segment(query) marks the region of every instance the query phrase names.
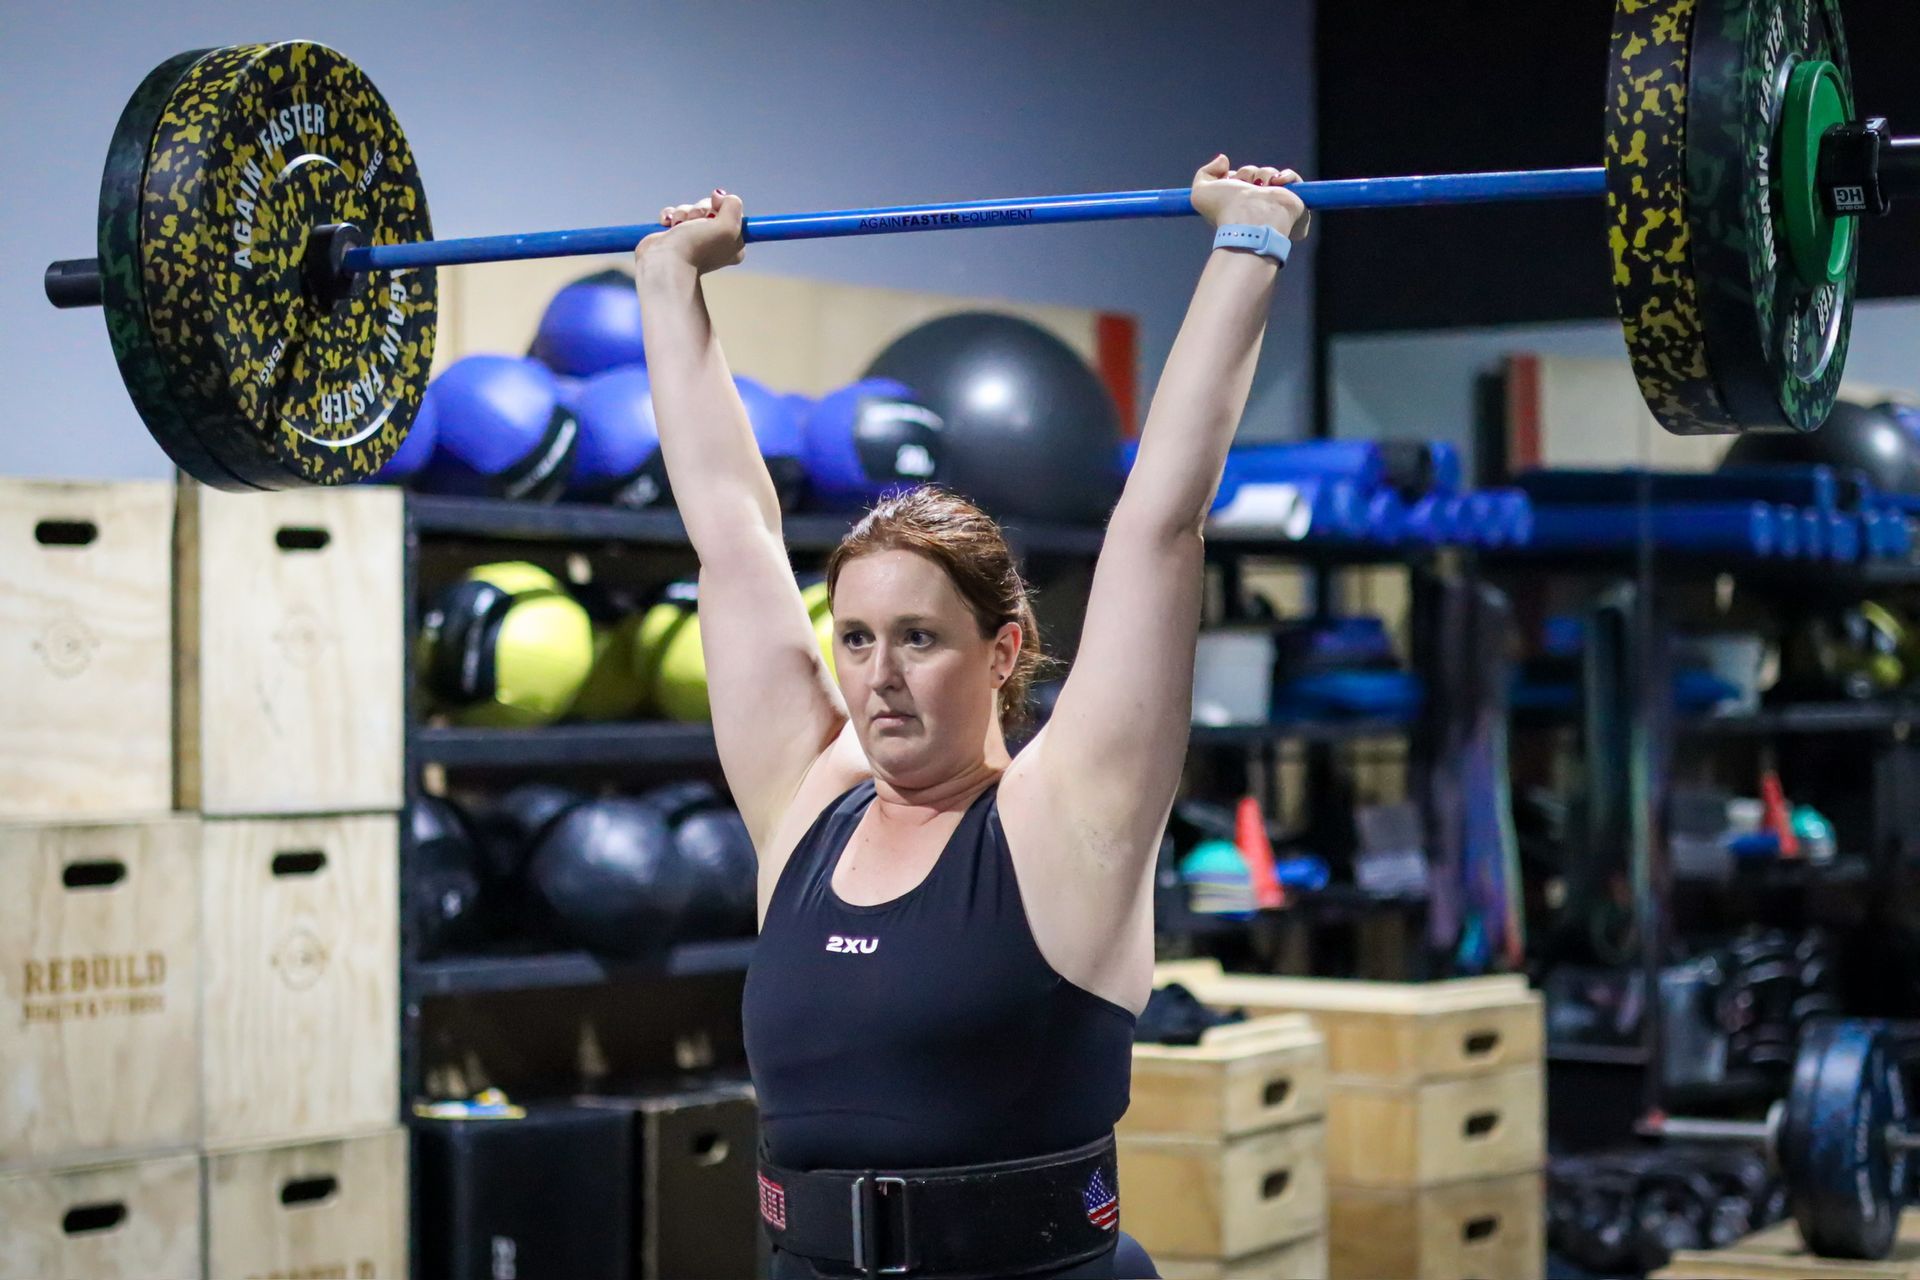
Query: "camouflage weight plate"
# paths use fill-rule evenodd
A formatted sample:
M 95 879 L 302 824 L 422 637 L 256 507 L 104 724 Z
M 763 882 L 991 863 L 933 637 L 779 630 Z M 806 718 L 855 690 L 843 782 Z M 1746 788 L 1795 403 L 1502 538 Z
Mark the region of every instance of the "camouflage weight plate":
M 1797 189 L 1783 188 L 1782 148 L 1804 149 L 1806 140 L 1781 136 L 1789 79 L 1796 65 L 1807 60 L 1831 62 L 1847 119 L 1853 116 L 1851 75 L 1837 0 L 1704 0 L 1695 19 L 1689 90 L 1688 168 L 1693 234 L 1692 260 L 1706 315 L 1709 362 L 1734 421 L 1745 427 L 1810 430 L 1824 422 L 1837 396 L 1849 338 L 1856 269 L 1850 240 L 1837 278 L 1809 288 L 1788 258 L 1787 204 L 1809 198 L 1816 165 L 1797 166 Z
M 370 244 L 429 239 L 427 205 L 409 147 L 386 102 L 356 66 L 324 46 L 299 41 L 218 49 L 195 62 L 174 89 L 155 127 L 143 190 L 140 255 L 148 332 L 167 369 L 173 399 L 207 454 L 237 480 L 258 488 L 348 483 L 370 477 L 392 456 L 417 410 L 431 361 L 435 327 L 435 284 L 431 271 L 364 272 L 333 305 L 308 286 L 308 257 L 318 226 L 352 222 Z M 220 477 L 189 468 L 200 480 L 219 485 Z
M 251 489 L 213 458 L 192 427 L 171 381 L 167 365 L 151 342 L 142 287 L 140 252 L 140 206 L 152 136 L 161 111 L 184 73 L 208 51 L 198 50 L 175 56 L 150 73 L 132 95 L 116 124 L 101 185 L 98 246 L 104 314 L 114 355 L 132 400 L 156 441 L 181 470 L 219 488 Z
M 1667 429 L 1682 434 L 1723 433 L 1755 428 L 1813 429 L 1823 422 L 1837 392 L 1850 321 L 1854 270 L 1850 248 L 1839 279 L 1809 288 L 1787 262 L 1779 155 L 1785 89 L 1794 65 L 1807 58 L 1830 61 L 1851 107 L 1845 45 L 1833 0 L 1618 0 L 1611 50 L 1606 150 L 1614 283 L 1632 365 L 1649 408 Z

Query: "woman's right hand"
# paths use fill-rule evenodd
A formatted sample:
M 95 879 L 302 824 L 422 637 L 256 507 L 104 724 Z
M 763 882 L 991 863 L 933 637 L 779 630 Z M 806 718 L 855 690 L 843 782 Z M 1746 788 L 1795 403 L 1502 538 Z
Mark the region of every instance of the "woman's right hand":
M 635 249 L 636 270 L 644 268 L 651 262 L 670 260 L 684 262 L 701 275 L 741 262 L 744 256 L 743 203 L 739 196 L 718 189 L 700 202 L 662 208 L 660 221 L 665 229 L 645 237 Z

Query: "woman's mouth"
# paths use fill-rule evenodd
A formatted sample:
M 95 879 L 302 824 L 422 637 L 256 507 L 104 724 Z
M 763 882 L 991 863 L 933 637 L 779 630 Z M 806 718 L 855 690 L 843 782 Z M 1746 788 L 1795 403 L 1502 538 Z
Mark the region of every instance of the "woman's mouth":
M 875 728 L 888 728 L 903 725 L 914 718 L 909 713 L 893 712 L 883 712 L 873 716 L 870 723 Z

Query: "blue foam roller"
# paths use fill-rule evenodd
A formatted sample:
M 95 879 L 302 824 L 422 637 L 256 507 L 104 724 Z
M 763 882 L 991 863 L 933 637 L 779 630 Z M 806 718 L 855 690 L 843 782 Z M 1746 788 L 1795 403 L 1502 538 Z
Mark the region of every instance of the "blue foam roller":
M 1495 548 L 1505 545 L 1505 535 L 1501 523 L 1501 512 L 1495 496 L 1491 491 L 1477 491 L 1465 495 L 1462 512 L 1460 541 L 1467 545 L 1485 548 Z
M 1887 518 L 1878 508 L 1865 508 L 1858 515 L 1861 528 L 1862 558 L 1868 560 L 1882 560 L 1889 556 Z
M 1456 494 L 1441 499 L 1436 509 L 1435 524 L 1441 543 L 1467 545 L 1470 541 L 1466 510 L 1466 500 L 1464 496 Z
M 1338 479 L 1317 483 L 1309 482 L 1300 486 L 1313 513 L 1307 534 L 1309 538 L 1349 541 L 1357 541 L 1366 538 L 1368 530 L 1368 500 L 1355 485 Z
M 1654 507 L 1645 513 L 1631 505 L 1535 504 L 1533 546 L 1542 549 L 1564 551 L 1606 551 L 1632 549 L 1641 539 L 1643 513 L 1657 549 L 1678 553 L 1741 556 L 1766 556 L 1777 549 L 1777 524 L 1772 507 L 1762 502 Z M 1798 533 L 1798 520 L 1786 522 Z
M 1648 496 L 1654 503 L 1724 503 L 1754 500 L 1834 510 L 1837 506 L 1838 486 L 1835 469 L 1821 465 L 1736 466 L 1713 472 L 1673 472 L 1636 469 L 1543 469 L 1520 474 L 1513 483 L 1537 503 L 1635 503 Z
M 1444 498 L 1430 494 L 1417 500 L 1409 507 L 1403 529 L 1405 540 L 1420 545 L 1436 545 L 1442 541 L 1439 530 L 1438 509 Z
M 1801 508 L 1798 513 L 1801 536 L 1801 549 L 1803 558 L 1814 560 L 1826 560 L 1828 556 L 1826 512 L 1813 508 Z
M 1858 516 L 1843 511 L 1828 514 L 1827 544 L 1829 559 L 1839 563 L 1854 563 L 1862 558 L 1862 526 Z
M 1903 561 L 1909 559 L 1913 550 L 1913 537 L 1910 523 L 1905 512 L 1896 508 L 1890 508 L 1885 511 L 1887 532 L 1886 537 L 1887 553 L 1890 558 Z
M 1788 505 L 1778 505 L 1773 510 L 1775 521 L 1775 545 L 1777 554 L 1786 559 L 1798 559 L 1803 556 L 1802 535 L 1798 509 Z
M 1498 490 L 1496 494 L 1496 502 L 1507 546 L 1525 546 L 1531 544 L 1533 524 L 1533 508 L 1530 498 L 1521 490 Z
M 1370 441 L 1315 440 L 1309 441 L 1235 446 L 1230 450 L 1224 474 L 1235 483 L 1258 481 L 1282 482 L 1309 479 L 1343 480 L 1368 493 L 1379 487 L 1385 476 L 1385 461 L 1378 446 Z
M 1449 496 L 1459 493 L 1464 473 L 1460 451 L 1453 443 L 1442 441 L 1431 441 L 1427 443 L 1431 475 L 1430 492 Z
M 1367 540 L 1384 545 L 1397 545 L 1404 540 L 1408 505 L 1392 490 L 1383 490 L 1373 494 L 1367 501 Z

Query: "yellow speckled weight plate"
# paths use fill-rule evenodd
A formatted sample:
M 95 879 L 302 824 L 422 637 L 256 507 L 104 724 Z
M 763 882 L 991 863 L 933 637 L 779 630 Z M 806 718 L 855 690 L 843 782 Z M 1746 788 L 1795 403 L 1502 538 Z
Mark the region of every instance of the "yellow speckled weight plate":
M 418 407 L 433 354 L 436 293 L 431 271 L 363 272 L 338 304 L 327 306 L 310 291 L 303 272 L 314 227 L 351 221 L 370 243 L 410 242 L 431 237 L 426 201 L 410 149 L 385 100 L 355 65 L 323 45 L 294 41 L 218 49 L 197 61 L 176 86 L 156 125 L 141 192 L 140 262 L 147 326 L 185 420 L 212 458 L 245 485 L 266 488 L 348 483 L 372 476 L 397 448 Z

